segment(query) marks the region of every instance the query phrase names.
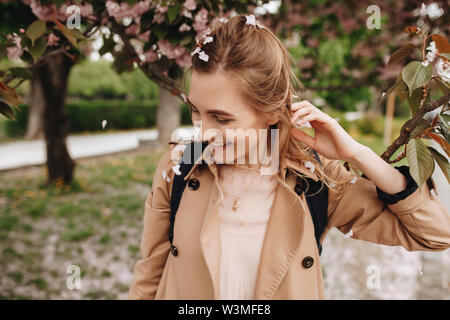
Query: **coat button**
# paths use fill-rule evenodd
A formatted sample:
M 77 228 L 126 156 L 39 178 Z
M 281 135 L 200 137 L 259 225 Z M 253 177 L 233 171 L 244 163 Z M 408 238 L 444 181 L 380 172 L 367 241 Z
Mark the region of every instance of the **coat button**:
M 173 245 L 172 244 L 170 250 L 173 255 L 175 256 L 179 255 L 178 254 L 177 248 Z
M 295 192 L 299 195 L 303 192 L 301 184 L 296 184 L 295 187 Z
M 199 187 L 200 183 L 198 179 L 194 178 L 193 179 L 189 179 L 188 182 L 188 186 L 190 190 L 197 190 Z
M 310 256 L 308 256 L 303 259 L 302 264 L 304 268 L 310 268 L 314 263 L 314 259 Z

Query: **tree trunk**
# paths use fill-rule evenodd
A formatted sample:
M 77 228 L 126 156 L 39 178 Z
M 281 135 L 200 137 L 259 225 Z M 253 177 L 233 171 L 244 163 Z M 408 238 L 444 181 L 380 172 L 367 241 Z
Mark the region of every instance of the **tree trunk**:
M 45 99 L 39 75 L 37 72 L 34 72 L 33 77 L 31 81 L 31 90 L 29 106 L 27 126 L 27 130 L 24 139 L 36 139 L 44 137 L 44 117 L 43 117 L 45 106 Z
M 75 167 L 75 163 L 71 158 L 68 152 L 66 144 L 66 138 L 69 132 L 69 119 L 65 109 L 65 101 L 69 74 L 74 62 L 64 54 L 60 54 L 54 56 L 46 63 L 38 68 L 39 78 L 41 82 L 45 102 L 44 115 L 44 131 L 46 143 L 48 179 L 48 183 L 52 183 L 58 180 L 62 180 L 66 184 L 71 182 Z
M 181 102 L 179 98 L 166 89 L 160 87 L 160 92 L 159 105 L 157 110 L 156 123 L 158 130 L 159 134 L 158 138 L 158 142 L 160 146 L 167 146 L 167 143 L 170 141 L 172 133 L 180 124 L 181 120 L 181 110 L 180 106 Z

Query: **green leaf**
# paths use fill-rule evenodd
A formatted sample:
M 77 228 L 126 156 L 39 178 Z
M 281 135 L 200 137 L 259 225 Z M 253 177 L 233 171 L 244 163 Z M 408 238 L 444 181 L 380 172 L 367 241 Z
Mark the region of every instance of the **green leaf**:
M 432 66 L 430 65 L 426 66 L 426 67 L 422 65 L 422 62 L 418 61 L 411 61 L 408 65 L 403 68 L 402 73 L 402 77 L 409 89 L 410 97 L 413 91 L 417 88 L 421 87 L 427 84 L 432 75 Z
M 41 20 L 36 20 L 38 21 L 34 21 L 28 28 L 26 32 L 26 35 L 31 39 L 31 43 L 33 47 L 34 45 L 35 40 L 42 36 L 45 33 L 46 29 L 46 24 L 45 22 Z
M 164 39 L 167 33 L 169 28 L 165 25 L 161 24 L 155 27 L 153 31 L 159 39 Z
M 180 11 L 180 4 L 178 3 L 174 4 L 176 5 L 170 6 L 169 7 L 167 13 L 168 18 L 170 23 L 175 20 L 178 15 Z
M 0 114 L 2 114 L 8 118 L 12 120 L 15 120 L 15 116 L 13 111 L 11 107 L 7 104 L 3 102 L 0 101 Z
M 434 78 L 432 78 L 436 80 L 437 85 L 444 95 L 447 95 L 445 94 L 450 93 L 450 87 L 438 77 Z
M 432 147 L 428 146 L 428 148 L 431 153 L 433 157 L 436 161 L 439 166 L 447 179 L 447 180 L 450 184 L 450 167 L 449 162 L 445 156 L 440 153 L 435 149 Z
M 188 33 L 190 34 L 185 35 L 180 42 L 179 45 L 183 46 L 191 43 L 194 37 L 192 33 Z
M 419 107 L 423 94 L 421 88 L 417 88 L 419 89 L 414 90 L 412 96 L 406 95 L 406 99 L 409 106 L 411 112 L 411 116 L 414 116 L 416 113 Z
M 410 136 L 412 138 L 414 138 L 419 135 L 426 129 L 429 127 L 428 121 L 421 119 L 413 130 L 411 131 Z
M 45 37 L 43 36 L 36 40 L 34 46 L 28 48 L 29 53 L 35 58 L 33 59 L 37 59 L 42 56 L 45 52 L 47 47 L 46 48 L 47 41 Z
M 448 140 L 450 139 L 450 114 L 440 113 L 439 116 L 439 123 L 441 128 L 443 132 L 444 137 Z
M 430 177 L 434 170 L 434 161 L 432 157 L 430 152 L 425 144 L 419 139 L 412 138 L 407 145 L 407 160 L 409 164 L 411 176 L 412 176 L 420 188 L 426 180 Z

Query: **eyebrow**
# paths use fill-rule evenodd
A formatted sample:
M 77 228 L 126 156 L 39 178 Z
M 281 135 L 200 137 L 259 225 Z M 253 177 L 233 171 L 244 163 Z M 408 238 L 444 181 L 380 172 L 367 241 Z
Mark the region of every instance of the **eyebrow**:
M 229 116 L 233 117 L 234 115 L 226 111 L 217 109 L 207 110 L 207 114 L 216 114 L 220 115 Z M 195 108 L 197 109 L 197 108 L 191 101 L 187 96 L 188 105 L 189 104 Z

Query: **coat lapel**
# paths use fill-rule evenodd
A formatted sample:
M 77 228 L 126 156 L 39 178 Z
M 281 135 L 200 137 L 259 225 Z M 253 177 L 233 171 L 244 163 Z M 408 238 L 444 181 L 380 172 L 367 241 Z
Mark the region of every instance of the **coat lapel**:
M 304 209 L 297 196 L 292 190 L 293 180 L 289 179 L 289 185 L 285 180 L 278 179 L 278 184 L 270 216 L 267 227 L 261 254 L 260 263 L 258 270 L 255 291 L 254 299 L 258 300 L 271 299 L 288 270 L 299 247 L 303 236 L 304 220 Z

